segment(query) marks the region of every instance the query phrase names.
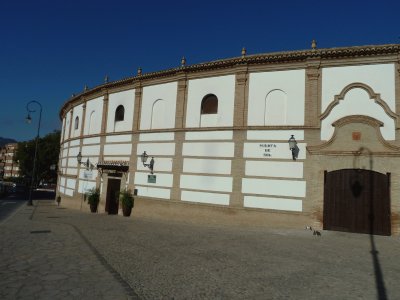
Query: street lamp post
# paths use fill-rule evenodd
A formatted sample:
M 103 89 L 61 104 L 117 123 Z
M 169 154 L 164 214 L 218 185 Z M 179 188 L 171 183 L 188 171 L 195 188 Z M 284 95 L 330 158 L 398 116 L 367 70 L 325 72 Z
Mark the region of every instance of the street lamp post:
M 27 103 L 26 107 L 28 114 L 26 118 L 26 121 L 30 124 L 32 121 L 32 117 L 31 119 L 30 113 L 36 112 L 36 110 L 30 109 L 30 105 L 31 107 L 33 103 L 34 104 L 38 105 L 40 109 L 39 114 L 39 119 L 38 124 L 37 133 L 35 141 L 35 150 L 33 166 L 31 182 L 31 184 L 29 192 L 29 196 L 27 205 L 30 206 L 34 205 L 33 204 L 32 199 L 32 192 L 34 183 L 36 168 L 37 154 L 38 142 L 39 138 L 41 121 L 42 109 L 42 105 L 38 102 L 33 100 Z

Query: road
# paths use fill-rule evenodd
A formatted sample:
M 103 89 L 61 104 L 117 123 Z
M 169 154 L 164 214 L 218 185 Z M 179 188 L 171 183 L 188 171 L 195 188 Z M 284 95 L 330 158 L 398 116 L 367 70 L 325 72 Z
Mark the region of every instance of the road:
M 26 204 L 27 200 L 27 195 L 23 193 L 13 193 L 8 196 L 4 198 L 0 199 L 0 223 L 1 223 L 14 213 L 20 206 Z M 32 198 L 33 200 L 42 199 L 40 200 L 50 199 L 54 199 L 55 195 L 54 191 L 43 190 L 33 191 Z
M 0 223 L 1 223 L 16 211 L 19 207 L 25 203 L 26 203 L 26 201 L 23 196 L 23 194 L 13 194 L 5 198 L 1 199 L 0 200 Z

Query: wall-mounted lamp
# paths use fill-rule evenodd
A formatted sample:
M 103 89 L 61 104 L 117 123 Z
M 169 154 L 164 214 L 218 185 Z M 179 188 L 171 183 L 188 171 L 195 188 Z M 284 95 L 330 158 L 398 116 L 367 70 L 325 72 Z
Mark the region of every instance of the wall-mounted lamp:
M 153 159 L 151 159 L 149 164 L 146 164 L 147 158 L 148 160 L 148 156 L 146 152 L 147 151 L 144 151 L 141 156 L 141 160 L 144 166 L 149 168 L 151 173 L 152 174 L 153 174 L 154 164 L 155 160 L 154 162 L 154 157 L 151 158 Z
M 94 168 L 94 166 L 90 161 L 88 157 L 86 163 L 84 162 L 82 162 L 82 155 L 80 151 L 77 156 L 77 158 L 78 164 L 83 165 L 86 167 L 86 170 L 93 170 Z
M 289 149 L 291 150 L 292 154 L 292 159 L 295 160 L 299 157 L 298 156 L 300 150 L 297 145 L 297 141 L 295 140 L 294 135 L 291 135 L 291 137 L 288 141 L 289 145 Z

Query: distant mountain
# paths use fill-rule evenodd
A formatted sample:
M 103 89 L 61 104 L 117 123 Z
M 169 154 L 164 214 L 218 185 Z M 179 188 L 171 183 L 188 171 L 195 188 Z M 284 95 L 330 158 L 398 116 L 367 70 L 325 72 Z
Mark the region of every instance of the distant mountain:
M 16 143 L 17 141 L 13 139 L 0 137 L 0 147 L 6 146 L 5 145 L 5 144 L 12 143 Z

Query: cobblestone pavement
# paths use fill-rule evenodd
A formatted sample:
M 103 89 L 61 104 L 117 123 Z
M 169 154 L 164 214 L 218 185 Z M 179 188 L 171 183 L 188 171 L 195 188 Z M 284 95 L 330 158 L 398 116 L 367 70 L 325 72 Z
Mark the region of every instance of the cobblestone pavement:
M 400 299 L 400 237 L 384 237 L 323 231 L 319 238 L 307 230 L 279 230 L 233 226 L 208 226 L 186 222 L 171 222 L 143 218 L 135 215 L 131 218 L 87 213 L 57 207 L 50 201 L 37 201 L 35 208 L 23 207 L 15 215 L 0 226 L 1 245 L 0 260 L 0 299 L 7 299 L 76 299 L 124 299 L 128 298 L 157 299 Z

